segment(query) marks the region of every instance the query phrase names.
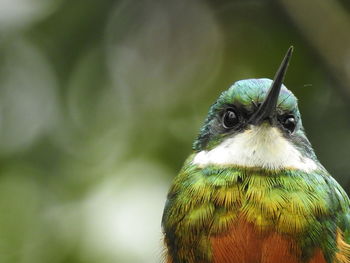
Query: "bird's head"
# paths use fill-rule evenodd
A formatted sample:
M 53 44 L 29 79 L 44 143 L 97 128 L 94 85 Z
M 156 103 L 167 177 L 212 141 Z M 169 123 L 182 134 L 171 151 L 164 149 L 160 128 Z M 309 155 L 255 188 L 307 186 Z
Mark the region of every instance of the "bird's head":
M 282 169 L 299 169 L 307 171 L 316 169 L 317 161 L 311 146 L 304 132 L 296 98 L 282 83 L 286 72 L 293 48 L 290 47 L 277 72 L 273 81 L 269 79 L 249 79 L 236 82 L 228 90 L 223 92 L 211 107 L 206 120 L 194 145 L 195 155 L 193 163 L 201 166 L 212 165 L 255 167 L 277 170 Z

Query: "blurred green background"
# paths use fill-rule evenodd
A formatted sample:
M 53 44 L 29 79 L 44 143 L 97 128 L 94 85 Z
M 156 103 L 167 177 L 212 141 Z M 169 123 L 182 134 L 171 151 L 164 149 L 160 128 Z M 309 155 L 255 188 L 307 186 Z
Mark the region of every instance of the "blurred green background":
M 346 190 L 350 191 L 350 117 L 350 1 L 314 0 L 212 0 L 182 1 L 48 0 L 0 0 L 0 262 L 39 263 L 71 263 L 160 262 L 162 252 L 160 220 L 167 190 L 172 179 L 191 150 L 191 145 L 210 105 L 222 91 L 238 79 L 266 77 L 272 78 L 287 48 L 294 44 L 295 50 L 285 83 L 298 97 L 306 131 L 321 161 Z

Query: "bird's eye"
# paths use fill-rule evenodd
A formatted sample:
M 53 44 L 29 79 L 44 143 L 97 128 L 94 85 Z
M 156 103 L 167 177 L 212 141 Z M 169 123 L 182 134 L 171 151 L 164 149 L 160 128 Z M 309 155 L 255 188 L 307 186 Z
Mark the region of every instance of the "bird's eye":
M 295 130 L 296 124 L 296 120 L 294 116 L 290 115 L 285 118 L 284 119 L 281 123 L 282 123 L 283 127 L 291 133 Z
M 224 128 L 227 129 L 233 128 L 234 126 L 238 124 L 239 120 L 239 119 L 237 115 L 233 109 L 229 108 L 230 109 L 227 109 L 222 118 L 222 123 Z

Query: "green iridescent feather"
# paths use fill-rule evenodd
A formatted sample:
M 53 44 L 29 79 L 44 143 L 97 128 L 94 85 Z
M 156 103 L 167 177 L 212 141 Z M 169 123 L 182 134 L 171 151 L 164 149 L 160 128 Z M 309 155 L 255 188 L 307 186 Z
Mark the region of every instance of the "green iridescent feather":
M 188 255 L 192 255 L 194 263 L 198 258 L 210 263 L 211 255 L 211 249 L 208 237 L 225 232 L 237 219 L 238 214 L 243 215 L 258 228 L 263 231 L 272 229 L 277 232 L 297 239 L 305 259 L 311 256 L 315 248 L 320 247 L 330 263 L 336 251 L 336 231 L 339 227 L 345 234 L 346 240 L 349 241 L 349 201 L 345 193 L 335 180 L 322 168 L 310 174 L 300 171 L 293 171 L 287 170 L 276 172 L 258 169 L 248 169 L 240 167 L 222 168 L 211 166 L 202 169 L 190 163 L 193 157 L 191 156 L 182 170 L 176 178 L 169 193 L 163 219 L 163 224 L 167 241 L 173 244 L 173 251 L 169 252 L 176 257 L 188 259 Z

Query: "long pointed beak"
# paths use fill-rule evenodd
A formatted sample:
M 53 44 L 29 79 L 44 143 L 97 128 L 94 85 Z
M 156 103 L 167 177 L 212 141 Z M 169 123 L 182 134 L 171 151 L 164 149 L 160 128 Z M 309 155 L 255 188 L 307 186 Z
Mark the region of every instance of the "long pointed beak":
M 263 121 L 268 120 L 272 121 L 276 114 L 276 107 L 278 99 L 282 85 L 288 66 L 293 50 L 293 45 L 288 50 L 275 76 L 272 84 L 267 94 L 265 99 L 254 114 L 252 116 L 248 122 L 254 125 L 260 125 Z

